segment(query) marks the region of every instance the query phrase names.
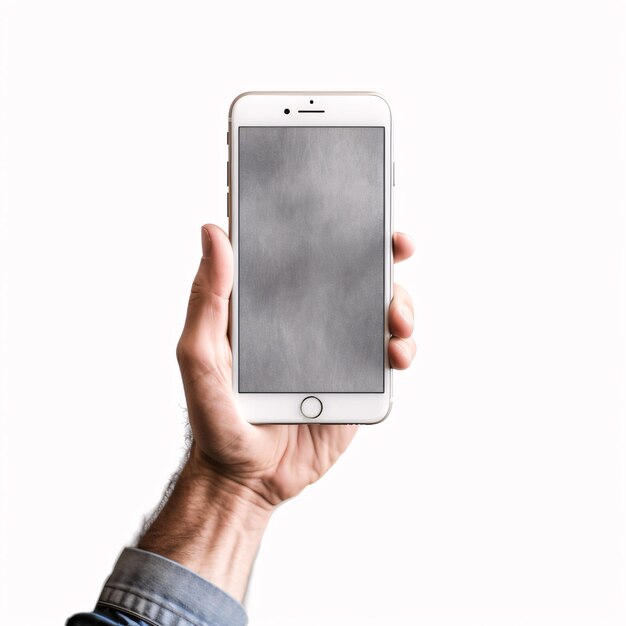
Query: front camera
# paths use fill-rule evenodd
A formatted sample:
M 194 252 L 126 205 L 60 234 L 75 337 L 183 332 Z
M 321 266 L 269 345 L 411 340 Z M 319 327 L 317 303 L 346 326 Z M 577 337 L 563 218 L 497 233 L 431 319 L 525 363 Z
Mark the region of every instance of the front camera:
M 284 111 L 285 114 L 289 114 L 290 113 L 290 109 L 286 108 Z

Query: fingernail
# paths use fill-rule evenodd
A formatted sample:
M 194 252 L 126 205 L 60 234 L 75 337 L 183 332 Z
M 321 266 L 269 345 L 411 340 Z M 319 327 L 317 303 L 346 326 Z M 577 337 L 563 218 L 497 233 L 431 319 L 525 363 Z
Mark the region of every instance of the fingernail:
M 399 312 L 402 318 L 413 328 L 414 319 L 411 310 L 406 305 L 402 305 L 399 309 Z
M 209 232 L 206 228 L 202 227 L 201 232 L 203 258 L 207 258 L 210 257 L 211 251 L 211 240 Z

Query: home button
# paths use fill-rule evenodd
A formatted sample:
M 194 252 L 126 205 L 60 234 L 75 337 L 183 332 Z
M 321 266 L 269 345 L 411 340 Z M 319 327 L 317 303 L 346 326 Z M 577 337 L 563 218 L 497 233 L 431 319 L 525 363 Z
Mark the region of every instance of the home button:
M 317 398 L 313 396 L 308 396 L 303 400 L 301 404 L 300 409 L 302 413 L 305 417 L 313 419 L 318 417 L 322 412 L 323 407 L 321 401 Z

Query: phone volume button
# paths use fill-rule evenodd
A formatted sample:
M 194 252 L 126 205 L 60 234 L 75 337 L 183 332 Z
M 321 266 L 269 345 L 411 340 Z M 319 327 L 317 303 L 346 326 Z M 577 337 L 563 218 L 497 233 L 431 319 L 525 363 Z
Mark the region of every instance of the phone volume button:
M 230 216 L 230 212 L 229 210 L 230 206 L 230 201 L 229 192 L 227 192 L 227 215 L 228 219 Z
M 226 183 L 229 188 L 230 186 L 230 165 L 228 161 L 227 162 L 227 175 L 226 179 L 227 181 Z

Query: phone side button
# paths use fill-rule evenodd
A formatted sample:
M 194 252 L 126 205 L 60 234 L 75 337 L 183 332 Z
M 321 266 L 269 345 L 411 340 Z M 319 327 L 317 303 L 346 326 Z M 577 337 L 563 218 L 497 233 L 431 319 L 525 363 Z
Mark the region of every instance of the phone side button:
M 303 416 L 312 419 L 316 418 L 322 413 L 323 407 L 322 402 L 317 398 L 313 396 L 307 396 L 302 402 L 300 408 L 301 412 Z
M 229 211 L 230 205 L 230 203 L 229 192 L 227 192 L 227 216 L 229 219 L 230 215 Z

